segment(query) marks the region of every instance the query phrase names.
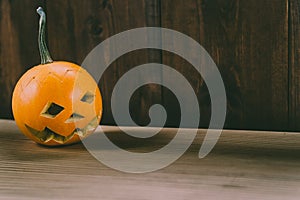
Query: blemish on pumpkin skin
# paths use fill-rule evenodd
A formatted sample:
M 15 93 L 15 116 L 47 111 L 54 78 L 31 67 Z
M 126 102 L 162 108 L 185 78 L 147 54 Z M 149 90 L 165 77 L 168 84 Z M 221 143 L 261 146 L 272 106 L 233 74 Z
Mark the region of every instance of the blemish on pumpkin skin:
M 64 73 L 62 77 L 63 77 L 62 80 L 63 83 L 64 81 L 64 80 L 68 75 L 70 72 L 74 73 L 78 73 L 78 71 L 71 69 L 67 69 Z
M 21 85 L 21 90 L 22 94 L 25 90 L 27 90 L 28 87 L 35 88 L 39 87 L 41 86 L 40 82 L 36 81 L 36 76 L 32 76 L 34 77 L 30 77 L 32 78 L 27 82 L 25 86 L 23 88 L 23 85 Z
M 67 69 L 64 74 L 63 76 L 65 76 L 70 72 L 76 72 L 76 71 L 71 69 Z
M 29 82 L 28 80 L 28 82 L 25 86 L 25 87 L 29 87 L 27 86 L 30 85 L 32 81 L 36 79 L 36 77 L 35 76 L 31 78 Z
M 62 80 L 61 77 L 54 73 L 50 72 L 49 71 L 48 76 L 50 76 L 57 79 L 58 81 L 62 83 L 63 82 L 63 78 Z

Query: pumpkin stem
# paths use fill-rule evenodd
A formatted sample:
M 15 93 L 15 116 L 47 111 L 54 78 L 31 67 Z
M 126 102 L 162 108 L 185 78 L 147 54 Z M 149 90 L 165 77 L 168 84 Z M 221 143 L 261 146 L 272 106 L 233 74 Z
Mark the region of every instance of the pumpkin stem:
M 40 15 L 39 26 L 39 31 L 38 42 L 40 54 L 41 60 L 41 64 L 43 64 L 52 63 L 53 61 L 51 57 L 46 44 L 45 37 L 46 15 L 42 7 L 40 7 L 37 9 L 37 13 Z

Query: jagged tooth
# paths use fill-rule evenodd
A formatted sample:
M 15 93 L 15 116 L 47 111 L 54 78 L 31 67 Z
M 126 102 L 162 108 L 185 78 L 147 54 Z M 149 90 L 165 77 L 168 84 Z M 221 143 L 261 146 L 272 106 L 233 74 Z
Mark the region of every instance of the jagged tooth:
M 76 134 L 81 137 L 84 137 L 85 133 L 84 129 L 76 129 L 74 132 L 74 134 Z
M 47 134 L 43 132 L 32 132 L 35 136 L 42 139 L 43 138 L 47 139 L 46 138 L 46 136 Z
M 53 140 L 58 143 L 63 144 L 75 135 L 74 134 L 73 132 L 70 136 L 65 136 L 67 137 L 58 134 L 46 127 L 44 130 L 40 131 L 37 130 L 27 125 L 25 125 L 28 130 L 36 137 L 42 142 L 50 142 L 48 141 Z
M 46 139 L 42 142 L 48 142 L 54 138 L 54 135 L 50 133 L 47 133 Z
M 65 137 L 65 142 L 72 138 L 74 136 L 74 132 L 70 135 Z
M 93 131 L 95 127 L 91 125 L 89 125 L 86 127 L 86 131 L 91 132 L 89 131 Z
M 47 142 L 53 138 L 53 134 L 46 131 L 45 129 L 41 131 L 39 131 L 27 125 L 25 125 L 28 130 L 36 137 L 42 142 Z
M 32 128 L 29 126 L 25 124 L 26 128 L 35 136 L 37 136 L 40 131 L 37 130 Z
M 98 126 L 98 117 L 95 117 L 90 123 L 91 125 L 95 127 Z
M 98 122 L 97 117 L 96 117 L 92 119 L 85 127 L 81 129 L 78 129 L 74 132 L 78 135 L 82 137 L 86 136 L 86 135 L 91 133 L 96 127 Z
M 85 130 L 91 132 L 89 131 L 93 131 L 97 126 L 97 122 L 98 123 L 97 117 L 95 117 L 95 118 L 91 120 L 91 121 L 85 128 Z
M 98 123 L 98 119 L 99 118 L 95 117 L 82 129 L 77 128 L 74 131 L 71 135 L 67 136 L 63 136 L 56 133 L 50 129 L 46 127 L 44 130 L 40 131 L 37 130 L 27 125 L 25 125 L 28 130 L 36 137 L 42 142 L 48 142 L 51 140 L 53 140 L 61 144 L 63 144 L 69 140 L 76 134 L 81 137 L 83 137 L 90 133 L 97 127 Z
M 59 143 L 63 144 L 65 141 L 65 137 L 57 134 L 55 134 L 53 138 L 53 140 Z

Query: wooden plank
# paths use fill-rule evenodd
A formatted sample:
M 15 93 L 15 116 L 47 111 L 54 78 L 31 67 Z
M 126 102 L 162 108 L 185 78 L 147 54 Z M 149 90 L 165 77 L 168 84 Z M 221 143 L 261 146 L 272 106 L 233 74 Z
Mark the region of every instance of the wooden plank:
M 299 125 L 300 117 L 299 107 L 300 103 L 300 95 L 299 91 L 300 83 L 300 67 L 299 69 L 300 58 L 299 54 L 300 50 L 300 41 L 299 43 L 300 27 L 299 29 L 300 22 L 299 18 L 300 12 L 300 1 L 290 0 L 289 3 L 289 63 L 289 119 L 289 130 L 300 130 L 300 123 Z
M 187 5 L 185 1 L 176 0 L 178 1 L 162 1 L 162 26 L 168 28 L 174 29 L 188 35 L 200 43 L 210 54 L 218 66 L 223 78 L 227 92 L 228 108 L 226 128 L 282 130 L 288 129 L 288 46 L 288 7 L 287 0 L 264 1 L 206 0 L 191 1 Z M 207 127 L 210 116 L 210 102 L 208 92 L 199 75 L 195 73 L 191 66 L 177 56 L 169 53 L 163 53 L 163 62 L 175 68 L 188 78 L 197 94 L 200 103 L 201 115 L 200 127 Z M 168 95 L 164 95 L 164 104 L 170 104 L 171 99 Z M 173 79 L 164 73 L 163 79 Z M 173 114 L 174 116 L 178 116 L 178 112 Z M 174 44 L 179 45 L 174 40 Z
M 109 1 L 105 0 L 101 1 L 96 0 L 88 1 L 75 0 L 65 1 L 55 0 L 47 3 L 48 21 L 49 39 L 50 49 L 55 59 L 72 61 L 80 64 L 90 51 L 97 45 L 104 40 L 117 33 L 134 28 L 148 26 L 157 26 L 160 20 L 157 20 L 159 16 L 159 4 L 155 1 L 125 0 L 127 1 Z M 114 120 L 111 113 L 111 96 L 114 86 L 121 76 L 134 66 L 150 62 L 154 62 L 160 59 L 160 53 L 144 50 L 129 53 L 117 59 L 107 70 L 99 83 L 103 98 L 104 112 L 101 124 L 114 124 Z M 160 102 L 161 96 L 159 86 L 151 85 L 138 90 L 132 97 L 131 102 L 131 110 L 132 118 L 139 124 L 147 124 L 148 120 L 148 112 L 147 108 L 155 102 Z M 138 81 L 142 77 L 137 77 Z
M 229 106 L 226 128 L 265 129 L 281 130 L 285 129 L 298 130 L 297 122 L 299 118 L 297 109 L 298 101 L 297 37 L 298 33 L 298 2 L 290 0 L 290 35 L 289 39 L 290 63 L 290 70 L 288 75 L 287 53 L 288 33 L 287 27 L 288 7 L 287 1 L 258 2 L 252 1 L 247 2 L 218 0 L 206 1 L 202 0 L 186 2 L 182 1 L 136 1 L 99 1 L 93 0 L 86 2 L 78 0 L 70 1 L 53 0 L 45 5 L 44 1 L 35 2 L 27 0 L 21 1 L 12 1 L 2 0 L 0 17 L 1 23 L 0 35 L 1 39 L 0 50 L 0 98 L 2 102 L 0 106 L 0 118 L 11 118 L 10 102 L 13 86 L 22 73 L 32 66 L 39 63 L 39 58 L 36 38 L 38 18 L 35 10 L 38 5 L 44 6 L 48 14 L 49 47 L 53 56 L 56 60 L 67 60 L 80 64 L 89 51 L 96 45 L 110 36 L 128 29 L 143 26 L 161 26 L 178 30 L 190 36 L 202 44 L 212 56 L 222 73 L 228 93 Z M 136 65 L 151 62 L 162 62 L 161 51 L 141 50 L 123 56 L 114 63 L 101 79 L 100 84 L 104 99 L 104 117 L 102 122 L 106 124 L 114 124 L 110 109 L 110 96 L 115 83 L 127 71 Z M 154 103 L 163 103 L 166 107 L 169 114 L 167 125 L 176 126 L 179 122 L 179 114 L 178 103 L 172 92 L 155 85 L 149 85 L 137 91 L 132 98 L 131 109 L 132 117 L 140 124 L 148 124 L 148 108 Z M 186 61 L 164 51 L 163 62 L 168 65 L 173 66 L 189 79 L 198 95 L 201 111 L 201 127 L 207 126 L 210 114 L 209 96 L 201 78 Z M 167 79 L 173 79 L 167 75 L 163 76 Z M 288 117 L 291 121 L 288 127 Z
M 172 29 L 186 34 L 194 39 L 198 40 L 200 39 L 201 31 L 200 27 L 201 25 L 198 9 L 200 9 L 200 5 L 199 5 L 194 1 L 190 1 L 188 4 L 183 1 L 161 1 L 162 27 Z M 202 121 L 208 117 L 202 117 L 210 115 L 205 108 L 209 102 L 207 98 L 207 92 L 200 92 L 203 85 L 203 80 L 197 72 L 187 61 L 180 57 L 169 52 L 163 51 L 163 63 L 178 70 L 191 84 L 196 93 L 201 95 L 199 98 L 201 113 L 201 126 L 208 124 Z M 179 125 L 180 119 L 180 115 L 179 103 L 174 94 L 168 89 L 164 88 L 163 93 L 163 103 L 168 113 L 168 117 L 167 126 L 175 127 Z M 170 80 L 176 81 L 176 79 L 168 74 L 163 74 L 163 81 Z M 178 41 L 174 41 L 174 46 L 181 47 L 185 45 Z M 180 105 L 184 110 L 191 105 Z M 187 51 L 191 51 L 188 48 Z
M 152 84 L 148 84 L 138 89 L 132 97 L 131 101 L 130 112 L 133 119 L 137 124 L 143 126 L 149 124 L 150 122 L 149 114 L 148 114 L 150 107 L 154 104 L 161 104 L 162 100 L 161 89 L 161 85 Z M 152 0 L 150 1 L 144 0 L 142 6 L 137 4 L 133 2 L 128 2 L 130 7 L 134 9 L 142 9 L 142 13 L 138 14 L 137 16 L 144 24 L 139 23 L 139 26 L 135 26 L 131 28 L 150 27 L 161 27 L 160 10 L 160 0 Z M 160 50 L 149 49 L 145 50 L 139 50 L 132 53 L 129 53 L 127 58 L 122 62 L 127 65 L 131 68 L 142 64 L 149 63 L 161 63 L 161 56 L 162 54 Z M 137 81 L 146 81 L 157 76 L 157 74 L 141 74 L 141 77 L 137 77 Z M 132 56 L 141 58 L 137 61 L 132 61 Z M 116 23 L 122 23 L 121 21 Z
M 161 170 L 145 174 L 129 174 L 116 171 L 107 167 L 92 157 L 87 151 L 82 144 L 78 144 L 61 148 L 48 148 L 37 145 L 28 139 L 19 132 L 14 122 L 1 120 L 0 125 L 0 199 L 7 199 L 126 199 L 200 199 L 242 199 L 293 200 L 298 198 L 300 194 L 300 137 L 300 133 L 274 132 L 237 131 L 228 130 L 223 132 L 219 141 L 213 151 L 206 158 L 199 160 L 198 152 L 206 131 L 199 130 L 196 138 L 191 146 L 185 154 L 173 164 Z M 126 151 L 134 151 L 147 152 L 168 143 L 172 139 L 177 130 L 165 128 L 159 135 L 147 140 L 143 140 L 138 143 L 129 141 L 125 134 L 116 127 L 103 126 L 102 127 L 113 142 L 120 144 Z M 147 132 L 148 129 L 137 129 L 133 127 L 129 130 Z
M 38 16 L 36 13 L 36 9 L 39 5 L 43 5 L 44 1 L 35 2 L 30 0 L 18 1 L 14 1 L 2 0 L 0 4 L 1 9 L 0 14 L 0 82 L 0 97 L 1 101 L 0 110 L 0 118 L 12 118 L 11 105 L 11 97 L 14 86 L 20 76 L 29 68 L 39 63 L 39 57 L 37 41 L 38 23 Z

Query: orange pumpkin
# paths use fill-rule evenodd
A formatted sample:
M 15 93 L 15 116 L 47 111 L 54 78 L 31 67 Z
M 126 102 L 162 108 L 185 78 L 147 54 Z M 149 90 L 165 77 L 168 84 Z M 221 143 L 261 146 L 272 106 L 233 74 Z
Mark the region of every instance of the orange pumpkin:
M 102 113 L 102 101 L 100 92 L 97 84 L 87 71 L 75 64 L 68 62 L 61 61 L 53 62 L 51 58 L 44 39 L 46 16 L 41 7 L 37 11 L 40 15 L 39 42 L 39 46 L 41 57 L 41 65 L 35 66 L 24 74 L 20 79 L 16 85 L 13 94 L 12 103 L 12 107 L 15 120 L 21 131 L 28 137 L 38 143 L 51 146 L 58 145 L 63 145 L 75 143 L 92 133 L 98 125 L 100 121 Z

